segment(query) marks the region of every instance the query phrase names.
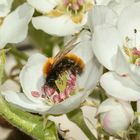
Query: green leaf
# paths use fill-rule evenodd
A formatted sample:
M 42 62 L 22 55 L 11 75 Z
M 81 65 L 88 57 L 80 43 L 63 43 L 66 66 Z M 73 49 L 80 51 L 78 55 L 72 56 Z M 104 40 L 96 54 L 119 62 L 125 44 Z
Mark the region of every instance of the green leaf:
M 81 110 L 82 109 L 77 109 L 69 113 L 67 113 L 67 117 L 73 122 L 76 124 L 77 124 L 77 126 L 81 128 L 81 129 L 90 140 L 98 140 L 96 138 L 89 129 L 86 124 L 84 120 L 83 114 Z
M 5 56 L 6 50 L 1 50 L 0 53 L 0 85 L 3 83 L 5 75 L 5 73 L 4 69 L 6 60 Z
M 1 95 L 0 98 L 0 115 L 1 115 L 10 123 L 14 126 L 18 128 L 27 134 L 33 137 L 38 140 L 58 140 L 58 137 L 55 125 L 52 121 L 47 121 L 48 126 L 44 128 L 43 119 L 43 117 L 36 115 L 31 114 L 27 112 L 21 110 L 11 105 L 4 101 L 4 100 Z

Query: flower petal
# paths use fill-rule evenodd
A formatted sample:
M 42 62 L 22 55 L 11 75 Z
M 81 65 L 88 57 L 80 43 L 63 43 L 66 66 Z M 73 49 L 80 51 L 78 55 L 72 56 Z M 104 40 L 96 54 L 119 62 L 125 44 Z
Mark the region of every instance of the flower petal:
M 108 99 L 101 103 L 97 111 L 97 115 L 101 113 L 104 113 L 110 111 L 115 109 L 113 108 L 120 107 L 121 107 L 121 104 L 118 102 L 116 102 L 118 101 L 113 98 L 108 98 Z
M 140 87 L 133 82 L 128 76 L 120 76 L 113 72 L 109 72 L 107 73 L 106 73 L 101 77 L 100 82 L 101 85 L 104 89 L 105 90 L 107 95 L 120 99 L 127 101 L 135 101 L 140 99 Z
M 85 88 L 83 89 L 87 91 L 89 90 L 93 90 L 95 87 L 97 83 L 98 82 L 101 75 L 103 71 L 103 68 L 95 57 L 96 56 L 92 57 L 90 61 L 87 63 L 86 64 L 84 72 L 79 76 L 78 77 L 77 81 L 78 85 L 80 88 Z
M 8 16 L 6 15 L 10 12 L 13 0 L 0 0 L 0 17 L 3 17 Z
M 127 75 L 128 74 L 130 70 L 129 69 L 129 65 L 130 65 L 128 61 L 126 60 L 125 55 L 121 50 L 122 49 L 118 47 L 117 58 L 115 68 L 115 70 L 118 74 L 123 75 Z
M 7 101 L 23 109 L 23 110 L 35 113 L 44 114 L 50 107 L 51 106 L 46 106 L 48 105 L 41 103 L 43 104 L 38 104 L 30 101 L 23 93 L 18 93 L 11 91 L 5 91 L 3 92 L 2 93 L 2 94 Z
M 50 109 L 49 111 L 48 109 L 48 113 L 53 114 L 63 114 L 71 111 L 75 109 L 80 106 L 80 104 L 83 100 L 82 99 L 84 92 L 80 92 L 76 94 L 77 95 L 72 96 L 64 101 L 60 103 L 55 105 L 51 108 Z
M 50 10 L 54 10 L 53 9 L 57 4 L 56 0 L 38 0 L 40 1 L 36 0 L 27 0 L 27 1 L 29 4 L 40 12 L 45 14 L 46 13 L 52 11 Z
M 16 10 L 11 13 L 5 18 L 3 23 L 0 28 L 0 48 L 4 47 L 7 43 L 17 43 L 22 41 L 26 38 L 28 29 L 28 24 L 32 17 L 34 11 L 33 8 L 32 8 L 26 3 L 23 4 L 16 9 Z
M 126 37 L 127 37 L 133 40 L 133 46 L 134 48 L 136 43 L 139 47 L 140 43 L 140 18 L 139 19 L 140 15 L 140 2 L 138 2 L 132 5 L 127 8 L 124 9 L 120 16 L 118 20 L 118 29 L 123 40 L 124 41 Z M 137 33 L 134 32 L 137 30 Z
M 136 84 L 140 85 L 140 67 L 133 64 L 131 64 L 130 67 L 130 75 L 132 79 L 136 82 Z
M 108 4 L 108 6 L 118 13 L 119 15 L 121 13 L 124 8 L 129 6 L 133 4 L 135 1 L 136 0 L 122 0 L 118 2 L 117 0 L 111 0 Z
M 97 114 L 98 116 L 100 113 L 100 117 L 101 123 L 103 127 L 108 133 L 112 134 L 116 134 L 127 129 L 130 123 L 134 117 L 134 113 L 132 108 L 129 102 L 119 101 L 121 100 L 116 101 L 118 100 L 112 98 L 108 98 L 108 99 L 101 103 L 101 104 L 98 109 Z M 117 123 L 117 122 L 121 122 L 122 123 Z M 110 125 L 111 124 L 113 125 Z
M 82 22 L 78 24 L 76 24 L 71 20 L 70 16 L 66 15 L 61 16 L 57 17 L 52 17 L 54 18 L 45 16 L 35 17 L 33 18 L 32 21 L 33 24 L 36 29 L 40 29 L 49 34 L 61 36 L 64 36 L 73 34 L 79 32 L 84 24 L 86 23 L 87 19 L 87 14 L 85 14 L 85 16 L 83 18 Z
M 100 63 L 104 65 L 104 66 L 110 70 L 114 70 L 116 58 L 118 47 L 120 43 L 119 36 L 119 35 L 115 27 L 109 27 L 103 28 L 101 25 L 99 28 L 99 26 L 95 28 L 93 36 L 93 40 L 92 44 L 93 50 Z
M 129 119 L 131 123 L 133 123 L 134 117 L 134 112 L 130 103 L 122 101 L 120 101 L 120 102 L 122 106 L 126 112 L 128 116 L 128 120 Z
M 120 50 L 122 49 L 118 48 L 118 52 L 117 56 L 116 65 L 115 71 L 121 75 L 129 75 L 134 81 L 135 83 L 136 81 L 136 84 L 140 85 L 140 71 L 139 66 L 137 66 L 134 64 L 129 63 L 129 60 L 126 59 L 125 54 Z
M 45 80 L 43 74 L 43 66 L 45 62 L 48 59 L 43 56 L 44 55 L 38 54 L 36 54 L 32 56 L 28 61 L 26 65 L 25 65 L 21 71 L 20 76 L 20 82 L 24 92 L 27 97 L 32 101 L 36 103 L 38 103 L 43 102 L 40 99 L 40 98 L 33 97 L 31 93 L 33 91 L 41 92 L 41 89 L 45 82 Z
M 111 10 L 111 9 L 106 6 L 100 5 L 101 6 L 96 6 L 89 12 L 89 16 L 88 17 L 90 18 L 88 18 L 91 30 L 94 31 L 94 28 L 99 25 L 116 25 L 117 18 L 118 18 L 116 13 Z

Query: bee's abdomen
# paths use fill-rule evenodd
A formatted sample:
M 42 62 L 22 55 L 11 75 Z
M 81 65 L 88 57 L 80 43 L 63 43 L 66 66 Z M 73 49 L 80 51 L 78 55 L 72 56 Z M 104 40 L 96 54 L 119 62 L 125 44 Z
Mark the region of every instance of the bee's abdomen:
M 50 70 L 46 78 L 46 84 L 49 86 L 54 87 L 55 85 L 55 80 L 57 80 L 60 74 L 61 74 L 65 71 L 70 71 L 74 74 L 76 75 L 77 74 L 81 74 L 81 73 L 83 69 L 81 66 L 81 64 L 79 60 L 80 59 L 74 59 L 68 56 L 66 56 L 57 64 L 56 64 L 54 68 Z

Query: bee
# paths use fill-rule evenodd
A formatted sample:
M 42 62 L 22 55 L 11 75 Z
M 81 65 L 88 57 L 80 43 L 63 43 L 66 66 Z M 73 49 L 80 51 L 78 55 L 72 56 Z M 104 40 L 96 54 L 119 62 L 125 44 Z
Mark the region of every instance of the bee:
M 82 59 L 76 55 L 72 53 L 69 52 L 79 43 L 72 44 L 77 40 L 77 37 L 76 37 L 74 38 L 66 44 L 66 45 L 55 57 L 49 58 L 48 59 L 44 66 L 43 71 L 46 76 L 46 81 L 45 85 L 49 86 L 50 87 L 55 87 L 55 82 L 62 73 L 66 71 L 70 71 L 71 73 L 75 75 L 78 74 L 80 75 L 82 72 L 85 66 L 85 65 Z

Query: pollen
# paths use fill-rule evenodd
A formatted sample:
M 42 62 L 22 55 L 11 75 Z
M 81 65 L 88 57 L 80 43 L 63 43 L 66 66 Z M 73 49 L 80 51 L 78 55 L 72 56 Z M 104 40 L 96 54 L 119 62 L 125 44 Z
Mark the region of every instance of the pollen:
M 54 60 L 53 58 L 48 58 L 48 60 L 44 63 L 43 70 L 43 74 L 46 75 L 47 75 L 53 64 Z

